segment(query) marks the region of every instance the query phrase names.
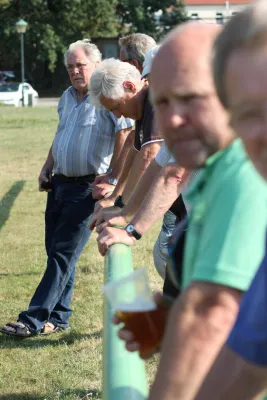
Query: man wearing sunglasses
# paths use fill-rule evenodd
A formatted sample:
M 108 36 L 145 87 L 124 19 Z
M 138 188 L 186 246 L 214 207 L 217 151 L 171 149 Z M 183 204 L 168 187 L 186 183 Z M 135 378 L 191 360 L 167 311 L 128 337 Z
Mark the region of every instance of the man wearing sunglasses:
M 88 228 L 88 223 L 94 209 L 95 201 L 92 197 L 92 184 L 96 176 L 104 172 L 116 162 L 125 140 L 133 125 L 133 120 L 118 117 L 102 108 L 98 110 L 92 105 L 88 92 L 91 77 L 95 69 L 101 60 L 101 54 L 96 46 L 88 40 L 81 40 L 71 44 L 65 54 L 65 63 L 72 85 L 62 95 L 58 106 L 59 122 L 56 134 L 47 158 L 39 177 L 39 190 L 48 192 L 45 220 L 45 241 L 47 256 L 47 267 L 43 277 L 32 298 L 28 310 L 19 313 L 18 322 L 6 324 L 1 330 L 2 333 L 15 336 L 28 337 L 41 333 L 46 334 L 69 328 L 69 318 L 71 314 L 70 304 L 75 276 L 75 265 L 91 233 Z

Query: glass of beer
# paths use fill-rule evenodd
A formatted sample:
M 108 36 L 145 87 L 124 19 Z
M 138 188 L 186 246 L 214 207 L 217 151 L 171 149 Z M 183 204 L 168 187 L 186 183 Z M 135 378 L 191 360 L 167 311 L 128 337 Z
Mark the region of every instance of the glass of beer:
M 126 328 L 133 333 L 135 340 L 140 346 L 139 352 L 141 357 L 145 357 L 158 349 L 162 339 L 164 331 L 167 316 L 167 312 L 165 308 L 156 304 L 153 298 L 149 285 L 146 268 L 141 268 L 118 280 L 109 283 L 104 286 L 104 292 L 119 319 L 123 322 Z

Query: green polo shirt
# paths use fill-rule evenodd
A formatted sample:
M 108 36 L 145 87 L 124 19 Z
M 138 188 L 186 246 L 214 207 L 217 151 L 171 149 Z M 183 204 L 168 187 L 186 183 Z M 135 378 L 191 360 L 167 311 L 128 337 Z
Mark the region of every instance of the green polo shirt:
M 247 158 L 241 141 L 237 138 L 228 148 L 218 152 L 207 160 L 206 165 L 186 195 L 187 200 L 192 207 L 189 217 L 189 222 L 186 240 L 183 269 L 183 288 L 187 287 L 191 281 L 209 281 L 246 291 L 264 255 L 265 233 L 267 221 L 267 185 L 255 170 L 252 164 Z

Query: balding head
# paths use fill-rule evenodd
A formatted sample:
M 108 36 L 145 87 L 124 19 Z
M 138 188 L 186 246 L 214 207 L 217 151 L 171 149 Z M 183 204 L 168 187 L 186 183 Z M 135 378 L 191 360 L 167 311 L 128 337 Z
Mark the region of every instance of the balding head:
M 188 168 L 194 168 L 202 166 L 210 155 L 229 144 L 229 140 L 233 138 L 232 133 L 228 126 L 228 116 L 222 107 L 216 95 L 212 74 L 212 52 L 214 41 L 221 30 L 220 26 L 195 22 L 190 22 L 178 27 L 167 36 L 156 56 L 151 69 L 151 97 L 155 107 L 156 116 L 167 143 L 175 155 L 177 162 Z

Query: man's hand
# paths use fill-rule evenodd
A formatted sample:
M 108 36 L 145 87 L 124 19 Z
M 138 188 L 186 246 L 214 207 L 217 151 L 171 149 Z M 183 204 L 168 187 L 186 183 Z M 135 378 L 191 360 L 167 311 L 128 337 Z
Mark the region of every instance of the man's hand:
M 106 173 L 104 174 L 103 174 L 96 176 L 96 177 L 93 184 L 95 186 L 99 184 L 106 183 L 107 183 L 109 178 L 110 178 L 110 175 Z
M 102 209 L 104 208 L 111 207 L 113 206 L 115 201 L 114 198 L 110 197 L 108 198 L 107 198 L 100 200 L 95 204 L 94 213 L 96 213 Z
M 110 214 L 114 209 L 116 213 L 120 211 L 120 208 L 116 207 L 113 206 L 105 208 L 102 208 L 95 212 L 94 210 L 94 213 L 90 221 L 89 229 L 92 230 L 96 227 L 104 222 L 105 222 L 105 214 L 109 212 Z
M 111 185 L 107 183 L 98 183 L 100 184 L 95 184 L 94 187 L 92 194 L 92 196 L 93 198 L 98 200 L 110 194 L 114 191 L 115 187 L 114 185 Z
M 132 236 L 127 233 L 126 230 L 118 228 L 110 227 L 106 227 L 97 238 L 98 246 L 99 251 L 102 256 L 104 256 L 107 249 L 113 244 L 118 243 L 122 243 L 131 246 L 135 243 L 136 239 Z
M 126 217 L 122 215 L 122 211 L 120 208 L 116 207 L 112 207 L 110 208 L 102 209 L 102 220 L 103 222 L 95 224 L 96 228 L 96 232 L 100 234 L 104 228 L 108 226 L 125 227 L 128 223 L 127 219 Z
M 38 178 L 39 186 L 39 191 L 51 192 L 49 191 L 53 190 L 51 188 L 47 189 L 42 188 L 41 186 L 44 182 L 45 183 L 51 182 L 52 174 L 50 170 L 48 169 L 42 169 Z
M 124 327 L 122 327 L 118 332 L 118 336 L 121 340 L 125 341 L 125 346 L 128 351 L 131 352 L 139 351 L 140 347 L 140 344 L 136 341 L 134 336 L 132 332 Z M 160 293 L 155 293 L 154 298 L 155 303 L 156 302 L 157 306 L 162 308 L 165 309 L 166 313 L 166 322 L 167 320 L 168 314 L 174 300 L 166 296 L 164 296 Z M 146 359 L 150 358 L 155 353 L 160 350 L 159 349 L 155 349 L 155 350 L 151 352 L 146 354 L 145 356 L 141 356 L 141 358 Z M 115 314 L 113 318 L 113 323 L 117 325 L 121 323 L 123 323 L 122 322 L 116 314 Z

